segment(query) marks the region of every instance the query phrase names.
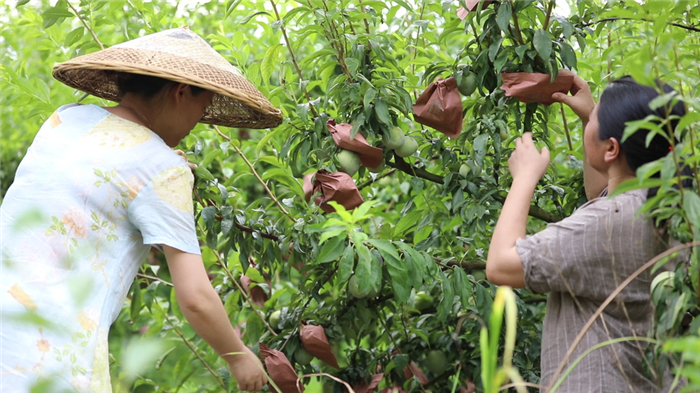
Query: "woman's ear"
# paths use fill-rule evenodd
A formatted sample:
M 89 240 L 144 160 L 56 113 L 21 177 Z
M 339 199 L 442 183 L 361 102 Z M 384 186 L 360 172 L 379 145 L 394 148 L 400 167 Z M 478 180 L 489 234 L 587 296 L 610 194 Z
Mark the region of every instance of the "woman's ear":
M 177 104 L 181 103 L 186 94 L 189 87 L 189 85 L 182 83 L 178 83 L 172 88 L 171 93 L 171 95 L 174 100 L 175 103 Z
M 606 163 L 610 163 L 618 159 L 624 158 L 624 155 L 621 149 L 621 145 L 617 139 L 612 137 L 605 141 L 606 146 L 605 151 L 603 158 Z

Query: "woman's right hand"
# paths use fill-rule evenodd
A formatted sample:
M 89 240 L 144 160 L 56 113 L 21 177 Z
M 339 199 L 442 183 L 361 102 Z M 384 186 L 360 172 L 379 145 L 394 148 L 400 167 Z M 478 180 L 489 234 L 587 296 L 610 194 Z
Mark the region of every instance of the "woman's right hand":
M 260 391 L 267 382 L 267 377 L 263 369 L 262 364 L 255 354 L 248 348 L 244 346 L 243 354 L 239 354 L 226 356 L 228 362 L 228 366 L 232 376 L 237 382 L 239 391 L 248 391 L 255 392 Z
M 569 95 L 561 93 L 555 93 L 551 96 L 554 101 L 563 103 L 569 106 L 582 120 L 584 124 L 588 122 L 589 116 L 595 105 L 590 88 L 587 82 L 582 79 L 578 75 L 574 75 L 574 82 L 571 91 L 574 95 Z

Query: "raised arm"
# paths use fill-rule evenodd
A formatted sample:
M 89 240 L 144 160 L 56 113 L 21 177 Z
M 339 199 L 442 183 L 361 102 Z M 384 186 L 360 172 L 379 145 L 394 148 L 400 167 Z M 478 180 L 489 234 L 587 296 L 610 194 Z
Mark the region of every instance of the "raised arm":
M 545 172 L 550 161 L 550 153 L 545 146 L 540 153 L 533 142 L 531 133 L 527 132 L 515 141 L 516 147 L 509 160 L 509 169 L 513 177 L 513 181 L 499 217 L 489 247 L 486 268 L 487 279 L 496 285 L 507 285 L 517 288 L 525 287 L 525 276 L 523 266 L 519 255 L 516 250 L 516 240 L 525 237 L 528 214 L 530 205 L 537 183 Z
M 239 390 L 248 391 L 260 391 L 267 381 L 259 360 L 243 343 L 232 327 L 227 314 L 221 300 L 209 281 L 200 255 L 183 252 L 177 249 L 163 245 L 163 249 L 168 264 L 179 305 L 184 315 L 197 334 L 207 342 L 220 355 L 226 360 L 232 375 L 237 381 Z M 233 352 L 244 353 L 241 355 L 228 355 Z
M 560 93 L 554 93 L 551 99 L 565 104 L 569 106 L 582 121 L 584 131 L 589 121 L 589 116 L 595 105 L 590 88 L 587 82 L 575 74 L 574 79 L 574 84 L 572 88 L 573 95 L 568 95 Z M 602 174 L 590 166 L 584 150 L 583 153 L 584 161 L 583 165 L 584 185 L 586 196 L 588 200 L 598 197 L 603 190 L 607 185 L 607 178 Z

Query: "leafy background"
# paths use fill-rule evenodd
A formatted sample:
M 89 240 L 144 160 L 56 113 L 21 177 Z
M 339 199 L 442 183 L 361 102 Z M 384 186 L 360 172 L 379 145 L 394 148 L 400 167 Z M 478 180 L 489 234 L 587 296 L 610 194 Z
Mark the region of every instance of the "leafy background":
M 662 185 L 659 197 L 648 202 L 646 211 L 669 222 L 672 233 L 683 242 L 700 240 L 700 198 L 697 193 L 700 108 L 700 7 L 693 1 L 603 2 L 507 1 L 481 7 L 463 20 L 456 15 L 462 1 L 163 1 L 21 1 L 0 1 L 0 38 L 4 55 L 0 65 L 0 119 L 2 123 L 0 181 L 2 196 L 12 182 L 15 170 L 41 123 L 59 106 L 79 100 L 105 105 L 110 103 L 84 96 L 51 78 L 54 64 L 107 46 L 172 27 L 189 26 L 246 75 L 284 114 L 284 124 L 272 130 L 214 129 L 200 124 L 179 146 L 198 167 L 194 197 L 204 262 L 234 324 L 240 325 L 246 343 L 256 348 L 259 341 L 286 353 L 301 375 L 325 372 L 357 385 L 380 369 L 386 374 L 380 388 L 400 386 L 407 391 L 454 391 L 472 381 L 480 391 L 493 385 L 482 379 L 486 358 L 495 359 L 497 348 L 479 346 L 481 330 L 491 318 L 496 287 L 484 279 L 483 267 L 491 233 L 511 181 L 506 166 L 515 136 L 532 129 L 538 144 L 549 146 L 554 160 L 538 187 L 530 210 L 529 233 L 568 215 L 585 201 L 582 185 L 582 129 L 576 116 L 566 107 L 518 103 L 500 91 L 500 71 L 552 72 L 570 67 L 590 83 L 596 98 L 609 80 L 628 74 L 648 84 L 656 77 L 675 85 L 690 111 L 682 120 L 674 153 L 645 170 L 631 187 Z M 114 392 L 174 392 L 235 391 L 224 363 L 192 330 L 179 311 L 163 256 L 153 254 L 144 264 L 109 338 Z M 376 146 L 389 128 L 398 127 L 419 142 L 419 151 L 405 160 L 385 148 L 386 169 L 376 174 L 362 169 L 354 177 L 366 203 L 353 211 L 326 214 L 303 198 L 300 178 L 321 168 L 335 172 L 337 150 L 324 126 L 328 118 L 350 123 Z M 690 378 L 690 389 L 700 390 L 697 328 L 699 250 L 695 249 L 688 264 L 682 264 L 654 290 L 658 310 L 649 357 L 655 367 L 673 366 Z M 463 132 L 456 140 L 413 122 L 411 105 L 429 83 L 463 69 L 475 72 L 478 89 L 464 100 Z M 518 318 L 513 365 L 525 381 L 538 384 L 540 340 L 545 297 L 516 289 Z M 317 360 L 303 366 L 295 362 L 301 321 L 324 326 L 341 368 L 336 370 Z M 244 273 L 270 296 L 263 308 L 252 305 L 239 286 Z M 674 189 L 679 161 L 692 166 L 696 189 Z M 340 385 L 325 376 L 302 378 L 309 391 L 340 391 Z M 347 291 L 347 281 L 355 275 L 361 291 L 374 290 L 373 296 L 357 299 Z M 429 377 L 425 385 L 401 371 L 412 361 Z M 443 353 L 449 363 L 442 369 L 427 358 L 432 349 Z M 269 323 L 269 316 L 279 309 L 279 324 Z

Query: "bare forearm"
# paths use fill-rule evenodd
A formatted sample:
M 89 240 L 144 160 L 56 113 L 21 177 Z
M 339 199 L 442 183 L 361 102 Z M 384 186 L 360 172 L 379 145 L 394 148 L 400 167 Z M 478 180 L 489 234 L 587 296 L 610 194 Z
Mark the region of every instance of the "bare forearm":
M 176 288 L 176 294 L 181 305 L 181 308 L 187 320 L 198 335 L 208 343 L 216 352 L 227 360 L 231 359 L 232 355 L 226 356 L 224 355 L 234 352 L 241 352 L 246 348 L 234 330 L 230 322 L 224 307 L 220 299 L 212 287 L 202 289 L 197 304 L 192 304 L 192 300 L 180 299 L 180 297 L 188 296 L 178 294 Z
M 490 280 L 496 284 L 509 285 L 515 287 L 525 287 L 524 276 L 522 264 L 515 248 L 516 240 L 525 237 L 527 220 L 530 203 L 537 183 L 529 179 L 515 179 L 511 187 L 496 225 L 489 249 L 487 264 L 487 274 Z

